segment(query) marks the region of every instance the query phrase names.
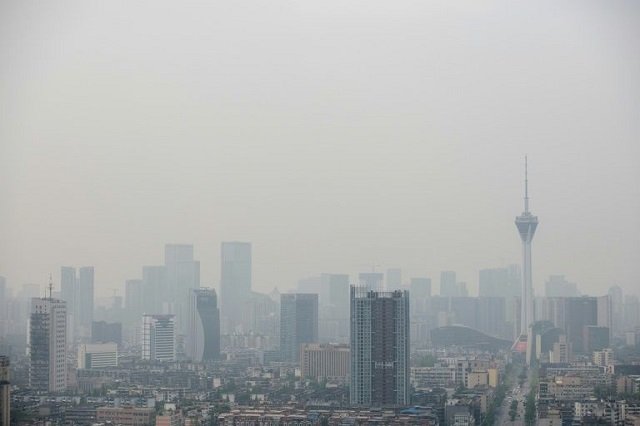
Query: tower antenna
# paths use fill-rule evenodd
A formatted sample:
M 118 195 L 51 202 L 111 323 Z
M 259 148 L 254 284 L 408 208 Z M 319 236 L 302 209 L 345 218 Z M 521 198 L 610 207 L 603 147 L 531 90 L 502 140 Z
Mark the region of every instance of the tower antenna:
M 52 279 L 52 275 L 50 272 L 49 283 L 49 299 L 52 299 L 52 292 L 53 284 Z
M 525 213 L 529 213 L 529 207 L 528 186 L 528 164 L 527 155 L 525 155 L 525 199 L 524 197 L 525 205 Z

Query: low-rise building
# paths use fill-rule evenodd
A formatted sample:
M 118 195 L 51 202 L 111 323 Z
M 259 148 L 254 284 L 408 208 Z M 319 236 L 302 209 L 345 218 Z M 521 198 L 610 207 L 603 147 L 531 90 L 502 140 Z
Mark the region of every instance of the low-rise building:
M 101 407 L 96 410 L 96 422 L 111 422 L 117 425 L 126 426 L 150 426 L 154 424 L 154 408 L 120 407 Z

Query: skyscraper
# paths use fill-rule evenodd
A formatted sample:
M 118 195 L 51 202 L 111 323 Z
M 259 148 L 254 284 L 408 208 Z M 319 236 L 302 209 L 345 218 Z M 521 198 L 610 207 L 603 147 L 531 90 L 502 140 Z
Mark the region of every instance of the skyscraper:
M 69 337 L 72 341 L 77 337 L 88 338 L 91 334 L 91 325 L 93 320 L 94 310 L 94 269 L 92 266 L 82 267 L 77 271 L 74 267 L 63 266 L 61 269 L 61 299 L 66 302 L 68 313 L 68 329 Z
M 379 292 L 360 287 L 351 287 L 351 366 L 350 399 L 352 405 L 383 407 L 406 405 L 409 401 L 409 295 L 408 291 Z
M 527 160 L 525 156 L 525 185 L 524 212 L 516 218 L 515 223 L 522 241 L 523 253 L 523 273 L 521 299 L 521 309 L 520 336 L 519 341 L 525 342 L 529 327 L 534 320 L 533 315 L 533 296 L 532 273 L 532 262 L 531 245 L 538 223 L 538 218 L 530 213 L 529 208 Z
M 191 290 L 190 306 L 189 313 L 189 323 L 187 333 L 187 355 L 193 360 L 198 362 L 216 360 L 220 354 L 220 316 L 217 301 L 217 296 L 214 289 L 200 288 Z
M 183 333 L 187 332 L 191 290 L 196 289 L 200 287 L 200 262 L 194 259 L 194 250 L 193 245 L 183 244 L 166 244 L 164 252 L 166 275 L 166 291 L 163 297 L 163 312 L 170 312 L 176 314 L 176 320 L 179 330 Z
M 363 287 L 369 290 L 376 291 L 383 291 L 383 281 L 384 275 L 383 273 L 369 272 L 359 273 L 359 286 Z
M 455 297 L 462 296 L 456 279 L 456 273 L 453 271 L 442 271 L 440 277 L 440 296 Z
M 299 361 L 301 345 L 305 343 L 318 343 L 318 294 L 299 293 L 295 294 L 281 294 L 280 337 L 280 349 L 284 360 L 291 362 L 295 362 Z
M 142 359 L 146 360 L 171 362 L 176 360 L 176 344 L 175 321 L 175 316 L 170 314 L 162 315 L 152 315 L 146 314 L 143 316 L 142 351 Z
M 250 298 L 252 281 L 252 263 L 251 244 L 247 242 L 223 242 L 221 245 L 221 279 L 220 283 L 221 301 L 221 311 L 226 332 L 232 331 L 244 324 L 244 313 L 242 308 Z
M 29 377 L 30 387 L 34 390 L 49 392 L 60 392 L 65 390 L 67 385 L 67 366 L 66 361 L 67 333 L 67 310 L 66 301 L 50 298 L 33 298 L 31 302 L 31 309 L 29 338 L 30 346 L 29 350 L 30 358 L 30 364 Z
M 572 283 L 567 280 L 564 275 L 551 275 L 545 284 L 545 297 L 576 297 L 581 296 L 576 283 Z
M 391 291 L 396 290 L 400 290 L 402 286 L 402 272 L 400 268 L 391 268 L 387 270 L 386 281 L 386 290 Z

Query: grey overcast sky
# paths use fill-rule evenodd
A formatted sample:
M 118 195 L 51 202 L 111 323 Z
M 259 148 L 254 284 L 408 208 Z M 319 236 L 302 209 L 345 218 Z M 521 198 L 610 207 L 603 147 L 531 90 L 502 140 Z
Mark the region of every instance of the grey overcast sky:
M 322 272 L 350 272 L 403 267 L 404 277 L 429 275 L 437 284 L 440 270 L 453 269 L 475 294 L 478 269 L 521 262 L 521 244 L 513 222 L 523 207 L 523 155 L 529 154 L 531 207 L 541 220 L 533 247 L 534 286 L 540 295 L 548 274 L 564 274 L 584 292 L 600 294 L 616 282 L 629 291 L 638 290 L 640 252 L 640 1 L 536 1 L 246 0 L 195 2 L 161 1 L 1 1 L 0 8 L 0 269 L 14 289 L 24 283 L 45 284 L 51 271 L 58 285 L 60 265 L 95 265 L 97 292 L 103 296 L 123 287 L 124 279 L 140 277 L 142 265 L 162 263 L 164 242 L 193 243 L 202 267 L 202 284 L 218 286 L 220 241 L 236 240 L 253 242 L 254 290 L 290 289 L 299 278 Z

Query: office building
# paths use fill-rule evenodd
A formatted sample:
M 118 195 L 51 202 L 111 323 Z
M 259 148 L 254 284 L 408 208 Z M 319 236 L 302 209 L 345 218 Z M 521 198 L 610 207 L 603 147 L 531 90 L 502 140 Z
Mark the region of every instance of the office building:
M 456 272 L 452 271 L 442 271 L 440 275 L 440 296 L 449 297 L 456 297 L 461 296 L 461 292 L 458 283 L 456 279 Z
M 67 366 L 66 362 L 67 354 L 66 350 L 67 342 L 67 310 L 65 301 L 51 298 L 32 298 L 31 307 L 29 338 L 30 369 L 29 374 L 30 387 L 34 390 L 48 392 L 63 392 L 67 386 Z
M 302 345 L 301 366 L 302 378 L 312 378 L 318 380 L 340 381 L 341 382 L 348 381 L 350 368 L 350 353 L 349 346 L 344 344 L 323 344 L 311 343 Z
M 402 272 L 400 268 L 391 268 L 387 270 L 386 281 L 386 290 L 390 291 L 397 290 L 402 290 Z
M 431 279 L 419 277 L 417 278 L 411 278 L 410 284 L 411 304 L 411 311 L 412 315 L 424 315 L 427 311 L 427 302 L 431 295 Z
M 75 268 L 65 266 L 61 268 L 61 291 L 60 298 L 66 302 L 68 313 L 68 332 L 70 340 L 74 340 L 77 338 L 86 338 L 90 337 L 94 311 L 94 269 L 92 266 L 80 267 L 77 272 Z
M 608 293 L 609 298 L 610 298 L 612 314 L 612 325 L 611 327 L 612 335 L 617 336 L 622 336 L 624 333 L 624 293 L 621 287 L 616 285 L 609 288 Z
M 166 302 L 165 296 L 168 292 L 167 287 L 168 287 L 167 270 L 166 266 L 143 266 L 142 273 L 142 313 L 162 313 L 166 314 L 173 313 L 173 306 L 169 306 Z
M 386 406 L 402 406 L 409 403 L 409 293 L 405 291 L 379 292 L 360 287 L 351 287 L 351 364 L 350 397 L 351 404 L 355 405 L 381 407 Z
M 142 346 L 142 359 L 146 360 L 168 362 L 176 361 L 176 338 L 175 315 L 169 314 L 144 314 L 143 319 Z
M 187 343 L 186 354 L 190 359 L 198 362 L 211 361 L 219 358 L 220 352 L 220 314 L 217 302 L 217 295 L 214 289 L 202 288 L 191 290 L 189 317 L 189 323 L 187 333 Z
M 545 284 L 545 297 L 579 297 L 580 293 L 576 283 L 569 282 L 564 275 L 551 275 L 548 279 Z
M 318 294 L 297 294 L 282 294 L 280 305 L 281 310 L 280 319 L 280 349 L 282 354 L 283 360 L 291 362 L 298 362 L 300 358 L 300 353 L 301 345 L 305 343 L 314 343 L 318 342 Z
M 223 242 L 221 245 L 221 278 L 220 282 L 221 310 L 225 332 L 242 331 L 244 325 L 245 325 L 243 308 L 250 297 L 252 282 L 252 259 L 251 244 L 247 242 Z
M 99 343 L 97 344 L 82 344 L 78 346 L 78 369 L 84 369 L 118 367 L 118 345 L 115 343 Z
M 126 319 L 127 323 L 138 323 L 140 318 L 144 312 L 143 291 L 143 279 L 131 279 L 125 281 L 125 305 Z
M 566 333 L 568 342 L 570 343 L 574 353 L 583 353 L 585 348 L 584 339 L 584 328 L 588 326 L 598 326 L 598 319 L 597 298 L 593 297 L 578 297 L 574 298 L 565 298 L 565 322 L 564 326 Z
M 538 225 L 538 218 L 532 215 L 529 209 L 528 184 L 528 178 L 527 161 L 525 156 L 525 185 L 524 212 L 516 218 L 515 223 L 522 241 L 523 267 L 521 303 L 520 335 L 518 342 L 526 342 L 529 326 L 534 322 L 533 311 L 533 294 L 532 271 L 532 255 L 531 250 L 532 240 Z
M 597 351 L 601 350 L 610 346 L 610 329 L 607 327 L 602 327 L 590 325 L 583 328 L 583 348 L 584 352 L 588 354 Z
M 165 244 L 164 254 L 167 286 L 167 290 L 163 301 L 168 307 L 162 311 L 166 313 L 175 313 L 178 330 L 182 333 L 187 333 L 191 290 L 196 289 L 200 287 L 200 262 L 194 259 L 194 250 L 193 245 L 183 244 Z
M 0 426 L 10 426 L 11 391 L 10 374 L 10 361 L 8 357 L 0 355 Z
M 367 273 L 359 273 L 359 286 L 367 289 L 373 291 L 383 291 L 383 285 L 384 273 L 377 273 L 373 272 Z
M 122 345 L 122 324 L 118 322 L 116 323 L 109 323 L 105 321 L 94 321 L 92 324 L 92 336 L 91 343 L 105 343 L 112 342 L 118 345 Z

